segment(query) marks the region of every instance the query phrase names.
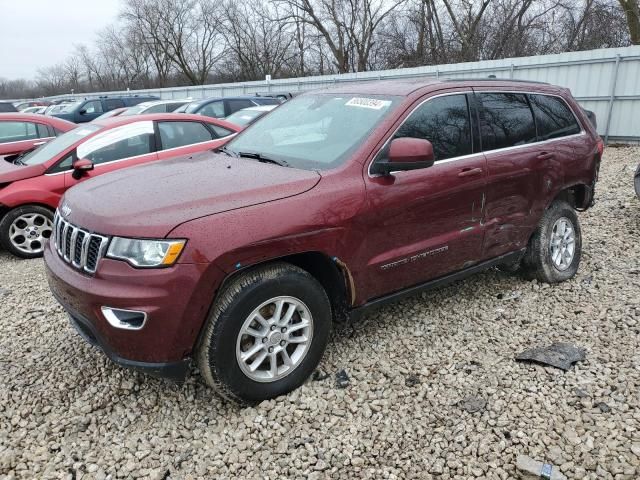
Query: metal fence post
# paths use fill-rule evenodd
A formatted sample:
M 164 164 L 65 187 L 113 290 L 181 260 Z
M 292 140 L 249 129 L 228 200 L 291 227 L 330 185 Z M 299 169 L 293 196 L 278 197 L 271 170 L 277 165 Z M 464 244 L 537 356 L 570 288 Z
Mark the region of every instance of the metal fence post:
M 514 69 L 515 67 L 513 63 L 511 63 L 510 68 L 510 79 L 513 79 L 514 77 Z
M 617 54 L 616 57 L 614 69 L 612 75 L 610 93 L 608 104 L 608 106 L 605 130 L 605 136 L 604 141 L 605 145 L 608 145 L 608 141 L 609 135 L 610 125 L 612 114 L 613 106 L 615 98 L 615 92 L 619 69 L 619 66 L 622 58 L 620 54 Z

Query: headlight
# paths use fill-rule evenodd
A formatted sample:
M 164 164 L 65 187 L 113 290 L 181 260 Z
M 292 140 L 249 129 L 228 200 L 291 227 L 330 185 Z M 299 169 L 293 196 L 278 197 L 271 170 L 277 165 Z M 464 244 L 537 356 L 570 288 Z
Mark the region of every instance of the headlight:
M 186 240 L 153 240 L 133 239 L 114 237 L 111 241 L 109 248 L 107 252 L 107 257 L 126 261 L 135 267 L 143 267 L 148 268 L 170 266 L 176 262 L 186 244 Z

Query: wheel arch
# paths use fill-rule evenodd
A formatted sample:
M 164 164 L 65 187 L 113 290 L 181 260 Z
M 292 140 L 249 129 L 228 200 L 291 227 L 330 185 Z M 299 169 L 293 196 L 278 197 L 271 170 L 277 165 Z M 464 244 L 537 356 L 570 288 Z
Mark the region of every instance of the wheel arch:
M 565 201 L 573 208 L 578 211 L 584 211 L 591 207 L 593 203 L 593 196 L 594 192 L 592 186 L 582 183 L 578 183 L 560 190 L 547 206 L 547 209 L 555 202 L 559 200 Z

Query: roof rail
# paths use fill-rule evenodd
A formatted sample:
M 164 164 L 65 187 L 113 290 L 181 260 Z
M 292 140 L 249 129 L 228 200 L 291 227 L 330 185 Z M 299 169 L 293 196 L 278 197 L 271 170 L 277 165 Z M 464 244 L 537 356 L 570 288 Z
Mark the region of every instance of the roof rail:
M 486 78 L 446 78 L 446 81 L 461 81 L 459 82 L 467 81 L 471 82 L 482 81 L 501 81 L 521 83 L 528 83 L 548 85 L 550 84 L 547 82 L 520 79 L 498 78 L 494 76 L 490 76 Z

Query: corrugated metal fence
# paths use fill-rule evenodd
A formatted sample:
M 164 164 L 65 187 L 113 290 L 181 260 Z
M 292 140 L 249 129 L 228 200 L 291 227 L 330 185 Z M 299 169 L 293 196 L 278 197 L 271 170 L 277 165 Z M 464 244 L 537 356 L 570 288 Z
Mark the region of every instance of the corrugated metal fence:
M 573 94 L 585 108 L 594 111 L 597 115 L 599 132 L 607 141 L 628 142 L 640 142 L 640 72 L 640 46 L 628 47 L 496 60 L 347 74 L 237 83 L 146 90 L 76 94 L 75 97 L 93 97 L 103 95 L 153 94 L 165 99 L 190 97 L 196 99 L 206 97 L 224 97 L 260 93 L 296 92 L 325 87 L 345 82 L 360 82 L 384 79 L 413 78 L 475 78 L 493 75 L 499 78 L 508 78 L 546 82 L 570 88 Z

